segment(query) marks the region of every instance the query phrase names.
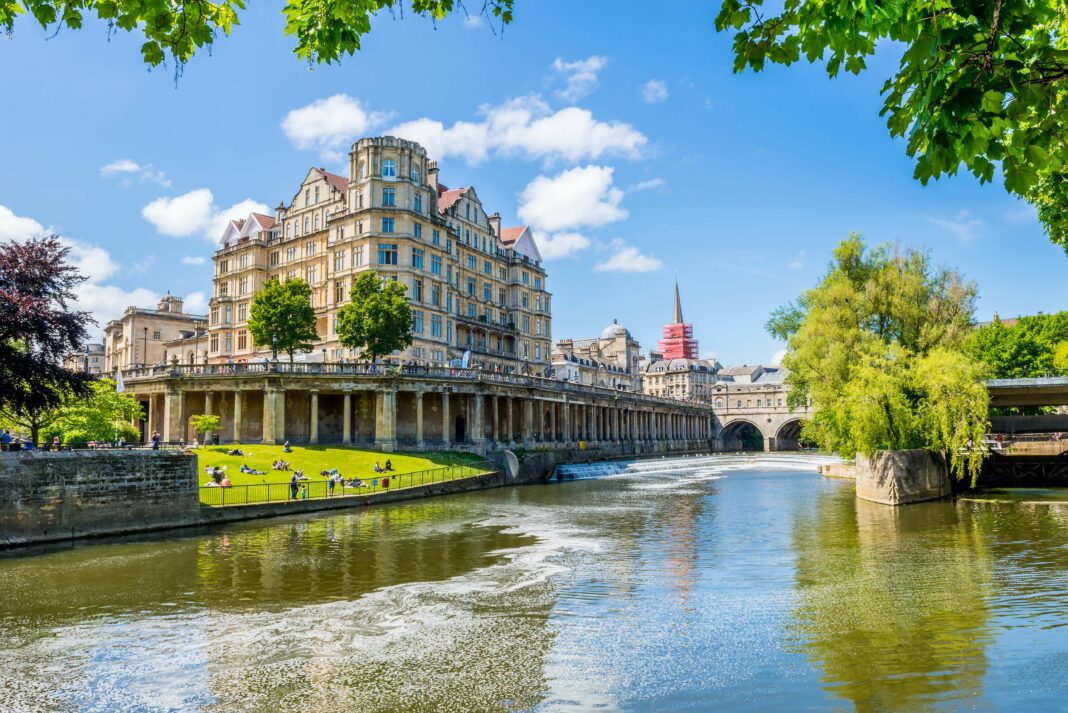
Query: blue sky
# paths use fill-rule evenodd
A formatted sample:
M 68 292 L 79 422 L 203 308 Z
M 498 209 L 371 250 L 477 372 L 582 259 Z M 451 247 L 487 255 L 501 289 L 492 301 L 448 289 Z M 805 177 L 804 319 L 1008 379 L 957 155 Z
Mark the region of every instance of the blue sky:
M 232 35 L 192 61 L 176 83 L 172 69 L 145 70 L 137 38 L 91 22 L 81 31 L 63 30 L 53 39 L 22 18 L 11 39 L 0 39 L 0 136 L 0 237 L 18 237 L 51 227 L 74 242 L 75 256 L 92 278 L 82 293 L 83 304 L 103 318 L 116 317 L 127 304 L 150 304 L 167 289 L 202 305 L 210 288 L 212 231 L 229 210 L 288 201 L 310 165 L 345 172 L 343 153 L 353 139 L 399 127 L 440 154 L 441 180 L 451 187 L 474 185 L 488 211 L 500 210 L 506 225 L 530 221 L 557 256 L 547 262 L 554 301 L 554 338 L 594 336 L 615 317 L 649 349 L 671 314 L 673 279 L 678 274 L 686 319 L 694 324 L 702 352 L 726 363 L 765 363 L 782 347 L 762 331 L 769 311 L 815 283 L 837 242 L 854 229 L 873 242 L 891 240 L 930 249 L 936 262 L 956 267 L 979 284 L 981 319 L 1065 308 L 1068 258 L 1045 238 L 1032 210 L 1006 194 L 1000 184 L 981 186 L 968 175 L 920 187 L 900 141 L 891 140 L 879 115 L 881 82 L 896 66 L 895 48 L 888 46 L 865 75 L 829 80 L 819 66 L 773 67 L 760 74 L 732 74 L 729 36 L 714 33 L 715 2 L 673 2 L 669 13 L 631 14 L 606 1 L 519 0 L 516 21 L 499 36 L 483 21 L 378 18 L 359 55 L 334 66 L 310 66 L 295 59 L 278 6 L 251 5 Z

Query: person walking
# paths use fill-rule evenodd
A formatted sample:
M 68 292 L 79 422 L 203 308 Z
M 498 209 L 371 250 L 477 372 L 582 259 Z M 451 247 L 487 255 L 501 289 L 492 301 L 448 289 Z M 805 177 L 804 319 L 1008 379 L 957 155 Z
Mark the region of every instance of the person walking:
M 5 429 L 0 437 L 0 450 L 4 451 L 8 451 L 10 449 L 10 445 L 12 441 L 12 437 L 9 429 Z
M 290 482 L 291 499 L 297 499 L 298 492 L 299 488 L 298 476 L 295 471 Z
M 153 450 L 159 450 L 161 445 L 161 438 L 160 434 L 157 429 L 155 432 L 154 430 L 151 437 L 152 447 Z

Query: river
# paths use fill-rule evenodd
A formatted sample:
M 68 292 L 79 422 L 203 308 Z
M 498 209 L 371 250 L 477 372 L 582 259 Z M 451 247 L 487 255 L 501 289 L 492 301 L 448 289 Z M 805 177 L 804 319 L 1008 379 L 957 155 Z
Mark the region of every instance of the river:
M 1062 710 L 1068 697 L 1068 507 L 988 501 L 937 502 L 896 509 L 855 500 L 852 482 L 822 479 L 815 474 L 816 456 L 772 454 L 664 460 L 573 471 L 576 479 L 349 511 L 62 547 L 0 556 L 0 711 L 327 711 L 998 710 Z

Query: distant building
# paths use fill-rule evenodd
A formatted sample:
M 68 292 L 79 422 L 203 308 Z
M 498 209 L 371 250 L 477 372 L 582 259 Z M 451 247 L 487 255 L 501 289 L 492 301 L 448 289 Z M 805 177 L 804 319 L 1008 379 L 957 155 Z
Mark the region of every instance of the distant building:
M 626 328 L 614 321 L 602 331 L 598 338 L 586 339 L 563 339 L 557 342 L 552 352 L 552 367 L 554 375 L 559 379 L 579 383 L 636 391 L 640 391 L 641 384 L 640 367 L 640 345 Z
M 663 336 L 658 345 L 658 350 L 663 354 L 663 358 L 668 360 L 681 358 L 686 359 L 699 359 L 698 341 L 694 339 L 692 326 L 684 322 L 682 313 L 678 282 L 676 281 L 675 287 L 674 310 L 672 323 L 663 327 Z
M 650 395 L 686 401 L 712 403 L 712 388 L 717 382 L 717 375 L 720 365 L 714 360 L 703 360 L 698 357 L 698 342 L 693 337 L 692 326 L 684 322 L 678 285 L 676 281 L 672 323 L 663 327 L 663 339 L 658 343 L 658 352 L 651 352 L 641 372 L 641 387 L 643 392 Z
M 64 358 L 63 365 L 68 370 L 96 375 L 100 375 L 103 371 L 105 359 L 104 345 L 99 343 L 88 343 L 83 349 L 70 353 Z
M 117 369 L 124 369 L 136 366 L 163 363 L 168 359 L 167 343 L 194 335 L 206 328 L 207 316 L 184 314 L 182 299 L 168 293 L 158 304 L 156 310 L 128 307 L 121 318 L 108 322 L 104 330 L 104 373 L 111 374 Z M 202 354 L 197 357 L 197 363 L 204 363 Z

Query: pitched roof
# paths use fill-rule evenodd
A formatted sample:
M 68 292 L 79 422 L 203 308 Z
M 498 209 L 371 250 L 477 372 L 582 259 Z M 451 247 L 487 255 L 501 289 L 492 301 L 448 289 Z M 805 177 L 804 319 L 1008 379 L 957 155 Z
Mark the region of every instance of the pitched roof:
M 329 183 L 337 190 L 343 192 L 347 189 L 348 184 L 348 180 L 346 177 L 321 170 L 320 171 Z
M 439 191 L 438 209 L 440 213 L 444 213 L 449 208 L 453 205 L 467 192 L 468 188 L 462 188 L 458 189 Z
M 527 226 L 515 226 L 515 227 L 502 228 L 500 238 L 502 243 L 508 244 L 513 243 L 521 237 L 522 235 L 528 228 Z
M 253 212 L 251 215 L 262 228 L 266 230 L 267 229 L 273 228 L 276 223 L 275 218 L 271 216 Z

